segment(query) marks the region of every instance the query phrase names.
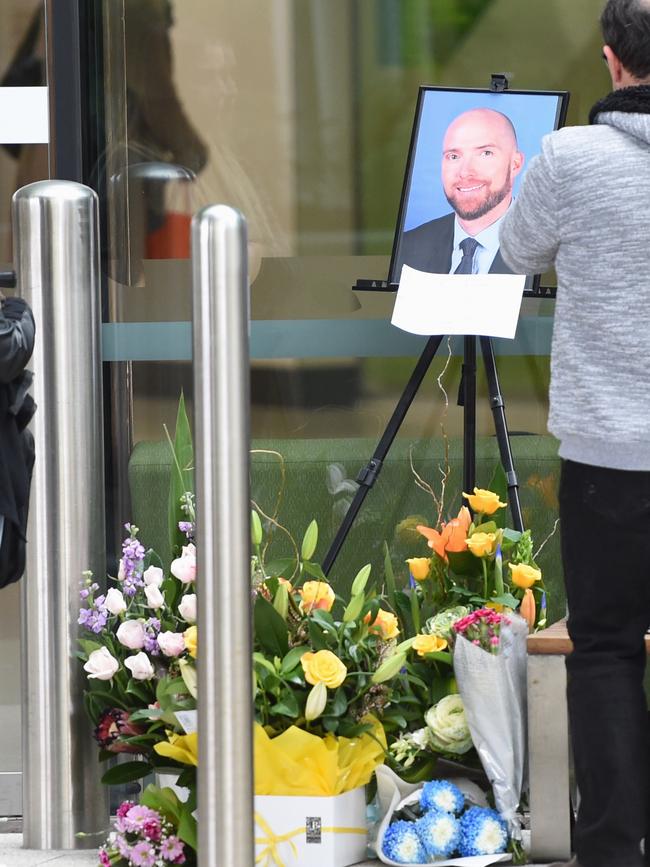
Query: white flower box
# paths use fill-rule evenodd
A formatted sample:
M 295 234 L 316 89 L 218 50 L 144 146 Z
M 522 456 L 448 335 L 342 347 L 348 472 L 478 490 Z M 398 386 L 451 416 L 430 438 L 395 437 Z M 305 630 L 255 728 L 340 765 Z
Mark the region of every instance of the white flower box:
M 265 867 L 347 867 L 366 860 L 367 836 L 365 786 L 340 795 L 327 797 L 283 796 L 255 796 L 255 844 L 256 862 Z

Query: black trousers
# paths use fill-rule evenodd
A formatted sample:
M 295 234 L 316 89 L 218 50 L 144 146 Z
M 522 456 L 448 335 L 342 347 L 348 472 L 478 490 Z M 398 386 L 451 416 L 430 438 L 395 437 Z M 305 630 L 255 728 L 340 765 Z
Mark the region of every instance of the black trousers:
M 639 846 L 648 828 L 648 715 L 643 683 L 646 660 L 644 638 L 650 624 L 650 472 L 620 471 L 565 461 L 562 467 L 560 498 L 562 549 L 569 614 L 568 628 L 575 650 L 567 659 L 569 718 L 580 804 L 575 832 L 575 849 L 581 867 L 639 867 L 650 862 L 650 838 L 648 845 L 648 858 L 645 862 Z

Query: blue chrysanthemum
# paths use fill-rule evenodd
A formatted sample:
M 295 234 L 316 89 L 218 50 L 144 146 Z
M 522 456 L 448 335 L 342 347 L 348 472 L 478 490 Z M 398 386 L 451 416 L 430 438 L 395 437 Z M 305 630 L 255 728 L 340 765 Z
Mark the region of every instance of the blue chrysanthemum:
M 460 836 L 460 825 L 458 820 L 450 813 L 439 810 L 431 809 L 415 823 L 416 830 L 427 855 L 431 858 L 446 858 L 452 855 L 458 847 Z
M 506 823 L 496 811 L 488 808 L 472 807 L 463 814 L 460 820 L 460 854 L 464 857 L 497 854 L 505 851 L 508 843 L 508 835 Z
M 455 785 L 445 780 L 433 780 L 425 784 L 421 792 L 420 803 L 422 810 L 437 809 L 448 813 L 459 814 L 462 810 L 464 806 L 464 797 L 460 789 Z
M 393 861 L 402 864 L 422 864 L 426 858 L 426 854 L 415 828 L 415 824 L 400 820 L 390 825 L 383 838 L 382 849 L 384 855 Z

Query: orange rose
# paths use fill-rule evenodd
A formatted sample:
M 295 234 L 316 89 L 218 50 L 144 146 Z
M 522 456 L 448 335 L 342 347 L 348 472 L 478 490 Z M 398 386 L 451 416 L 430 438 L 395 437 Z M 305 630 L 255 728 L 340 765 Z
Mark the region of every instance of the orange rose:
M 419 525 L 415 528 L 428 540 L 428 544 L 442 560 L 447 560 L 447 552 L 461 552 L 467 549 L 466 539 L 471 521 L 471 516 L 467 507 L 462 506 L 457 517 L 442 525 L 441 532 L 423 525 Z
M 380 609 L 378 610 L 376 618 L 370 626 L 368 631 L 377 633 L 385 640 L 394 638 L 399 634 L 398 621 L 396 616 L 390 612 Z M 370 623 L 370 612 L 364 618 L 364 622 Z

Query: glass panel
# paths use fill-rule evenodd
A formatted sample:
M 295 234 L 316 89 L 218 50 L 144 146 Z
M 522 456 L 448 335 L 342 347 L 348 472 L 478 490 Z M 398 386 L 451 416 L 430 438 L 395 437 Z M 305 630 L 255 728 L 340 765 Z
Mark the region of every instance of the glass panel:
M 146 0 L 112 0 L 104 4 L 109 310 L 104 334 L 106 359 L 115 365 L 116 383 L 128 386 L 128 402 L 115 410 L 116 437 L 132 419 L 132 441 L 118 453 L 131 462 L 132 515 L 156 543 L 163 537 L 150 487 L 159 483 L 163 421 L 171 425 L 180 388 L 191 393 L 190 276 L 187 254 L 187 216 L 205 203 L 224 202 L 240 208 L 249 221 L 252 292 L 252 446 L 279 452 L 285 461 L 286 481 L 279 518 L 298 536 L 314 514 L 322 525 L 321 557 L 355 489 L 351 481 L 372 452 L 424 343 L 389 326 L 392 295 L 351 290 L 358 278 L 386 279 L 418 84 L 487 87 L 492 72 L 511 69 L 511 85 L 519 89 L 571 90 L 569 123 L 585 122 L 589 106 L 610 86 L 600 60 L 598 24 L 592 0 L 550 5 L 544 0 L 530 0 L 521 16 L 504 0 L 247 0 Z M 334 573 L 335 580 L 346 581 L 360 558 L 378 562 L 383 538 L 394 541 L 395 527 L 408 513 L 431 513 L 431 501 L 416 486 L 408 459 L 413 444 L 417 470 L 438 486 L 443 426 L 452 450 L 454 508 L 460 488 L 462 415 L 455 407 L 460 369 L 458 340 L 444 378 L 450 408 L 436 381 L 446 362 L 446 351 L 434 362 Z M 557 461 L 546 431 L 548 367 L 553 302 L 526 300 L 516 341 L 496 341 L 503 390 L 520 473 L 525 517 L 541 539 L 555 524 Z M 488 484 L 497 456 L 484 379 L 480 372 L 478 407 L 479 483 Z M 270 512 L 281 487 L 278 457 L 264 453 L 253 456 L 254 497 Z M 563 613 L 556 538 L 545 547 L 542 565 L 554 576 L 551 615 Z M 553 64 L 548 63 L 548 45 L 555 45 Z M 396 558 L 407 552 L 397 541 Z
M 21 812 L 20 774 L 21 770 L 20 708 L 20 585 L 14 584 L 2 590 L 2 604 L 0 608 L 0 730 L 4 733 L 0 743 L 0 772 L 3 782 L 0 788 L 0 815 L 15 815 Z M 44 5 L 42 0 L 4 0 L 2 7 L 2 26 L 0 30 L 0 87 L 38 87 L 46 84 L 43 17 Z M 11 198 L 16 189 L 28 183 L 48 177 L 48 146 L 44 144 L 18 144 L 3 141 L 0 145 L 0 270 L 10 270 L 12 258 L 12 236 L 10 218 Z M 11 290 L 4 289 L 4 294 L 10 294 Z

